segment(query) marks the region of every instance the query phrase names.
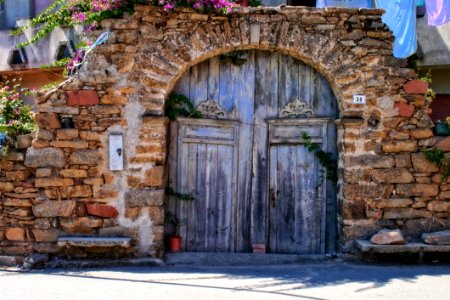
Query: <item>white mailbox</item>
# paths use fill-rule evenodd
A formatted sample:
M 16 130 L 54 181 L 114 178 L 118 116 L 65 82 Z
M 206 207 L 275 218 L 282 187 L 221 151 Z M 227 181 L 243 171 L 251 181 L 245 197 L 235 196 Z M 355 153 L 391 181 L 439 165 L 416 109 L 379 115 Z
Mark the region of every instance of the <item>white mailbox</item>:
M 109 137 L 109 169 L 112 170 L 123 170 L 123 158 L 124 154 L 123 143 L 123 138 L 122 134 L 110 134 Z

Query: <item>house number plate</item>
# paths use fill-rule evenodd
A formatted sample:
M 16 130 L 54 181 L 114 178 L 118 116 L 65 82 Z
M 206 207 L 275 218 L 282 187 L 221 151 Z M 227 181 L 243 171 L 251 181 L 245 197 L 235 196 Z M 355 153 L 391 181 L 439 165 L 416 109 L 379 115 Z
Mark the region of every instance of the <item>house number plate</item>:
M 365 104 L 366 102 L 366 95 L 359 94 L 355 94 L 354 96 L 353 94 L 353 104 Z

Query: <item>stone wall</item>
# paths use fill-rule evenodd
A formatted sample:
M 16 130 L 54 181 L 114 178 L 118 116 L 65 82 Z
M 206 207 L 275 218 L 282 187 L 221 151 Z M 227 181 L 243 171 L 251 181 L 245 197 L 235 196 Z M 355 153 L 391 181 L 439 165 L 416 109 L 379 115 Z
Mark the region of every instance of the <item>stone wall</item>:
M 207 59 L 233 50 L 250 49 L 277 51 L 301 60 L 317 69 L 330 83 L 339 104 L 338 141 L 340 174 L 338 200 L 340 208 L 339 229 L 341 243 L 347 250 L 355 239 L 367 237 L 383 227 L 401 228 L 410 239 L 425 231 L 449 227 L 450 184 L 442 183 L 438 168 L 424 159 L 419 149 L 433 146 L 437 141 L 431 130 L 432 123 L 426 113 L 428 104 L 423 95 L 405 93 L 403 84 L 417 77 L 412 70 L 404 68 L 392 55 L 392 35 L 382 23 L 380 10 L 292 8 L 242 8 L 227 16 L 208 15 L 186 10 L 167 13 L 158 8 L 147 6 L 136 6 L 136 13 L 123 19 L 102 21 L 103 29 L 92 33 L 94 37 L 109 29 L 111 37 L 90 56 L 78 75 L 55 91 L 39 97 L 37 121 L 40 129 L 24 161 L 1 160 L 2 217 L 0 225 L 1 253 L 23 255 L 32 251 L 54 253 L 60 251 L 55 243 L 57 236 L 78 234 L 97 236 L 131 236 L 135 242 L 134 255 L 159 255 L 163 254 L 164 180 L 166 169 L 167 120 L 163 115 L 163 103 L 178 79 L 192 66 Z M 110 134 L 123 134 L 125 165 L 123 171 L 110 171 L 108 167 L 108 138 Z M 61 117 L 72 117 L 75 129 L 61 129 Z M 353 104 L 352 94 L 367 94 L 366 105 Z

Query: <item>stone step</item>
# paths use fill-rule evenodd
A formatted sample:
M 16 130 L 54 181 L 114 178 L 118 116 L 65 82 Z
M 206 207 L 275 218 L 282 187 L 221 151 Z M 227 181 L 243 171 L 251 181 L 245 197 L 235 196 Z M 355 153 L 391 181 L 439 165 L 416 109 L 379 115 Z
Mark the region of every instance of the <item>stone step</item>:
M 62 246 L 67 247 L 65 246 L 82 247 L 86 248 L 89 247 L 118 247 L 131 248 L 131 238 L 123 237 L 89 237 L 67 236 L 58 238 L 58 246 Z
M 289 264 L 307 262 L 331 261 L 337 258 L 333 255 L 317 254 L 304 255 L 284 254 L 275 254 L 267 253 L 263 254 L 259 253 L 223 253 L 201 252 L 177 252 L 175 253 L 166 253 L 165 261 L 167 265 L 192 265 L 215 266 L 227 266 L 258 265 L 274 265 Z
M 357 248 L 364 253 L 382 253 L 386 254 L 411 253 L 436 252 L 434 253 L 443 252 L 441 253 L 450 252 L 450 245 L 433 245 L 422 243 L 409 243 L 401 245 L 380 245 L 374 244 L 369 241 L 365 240 L 358 240 L 356 243 Z

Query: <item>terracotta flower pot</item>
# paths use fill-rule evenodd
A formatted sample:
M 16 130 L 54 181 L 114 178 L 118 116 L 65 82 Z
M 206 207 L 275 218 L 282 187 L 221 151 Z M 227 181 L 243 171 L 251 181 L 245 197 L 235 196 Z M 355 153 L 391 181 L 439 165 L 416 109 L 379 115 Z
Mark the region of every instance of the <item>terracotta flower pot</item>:
M 419 80 L 415 79 L 417 80 L 412 80 L 407 83 L 403 86 L 406 93 L 409 94 L 420 94 L 424 95 L 426 94 L 428 89 L 429 83 L 425 82 L 426 81 Z
M 170 251 L 173 252 L 177 252 L 181 251 L 182 239 L 182 237 L 178 236 L 171 236 L 169 241 Z

